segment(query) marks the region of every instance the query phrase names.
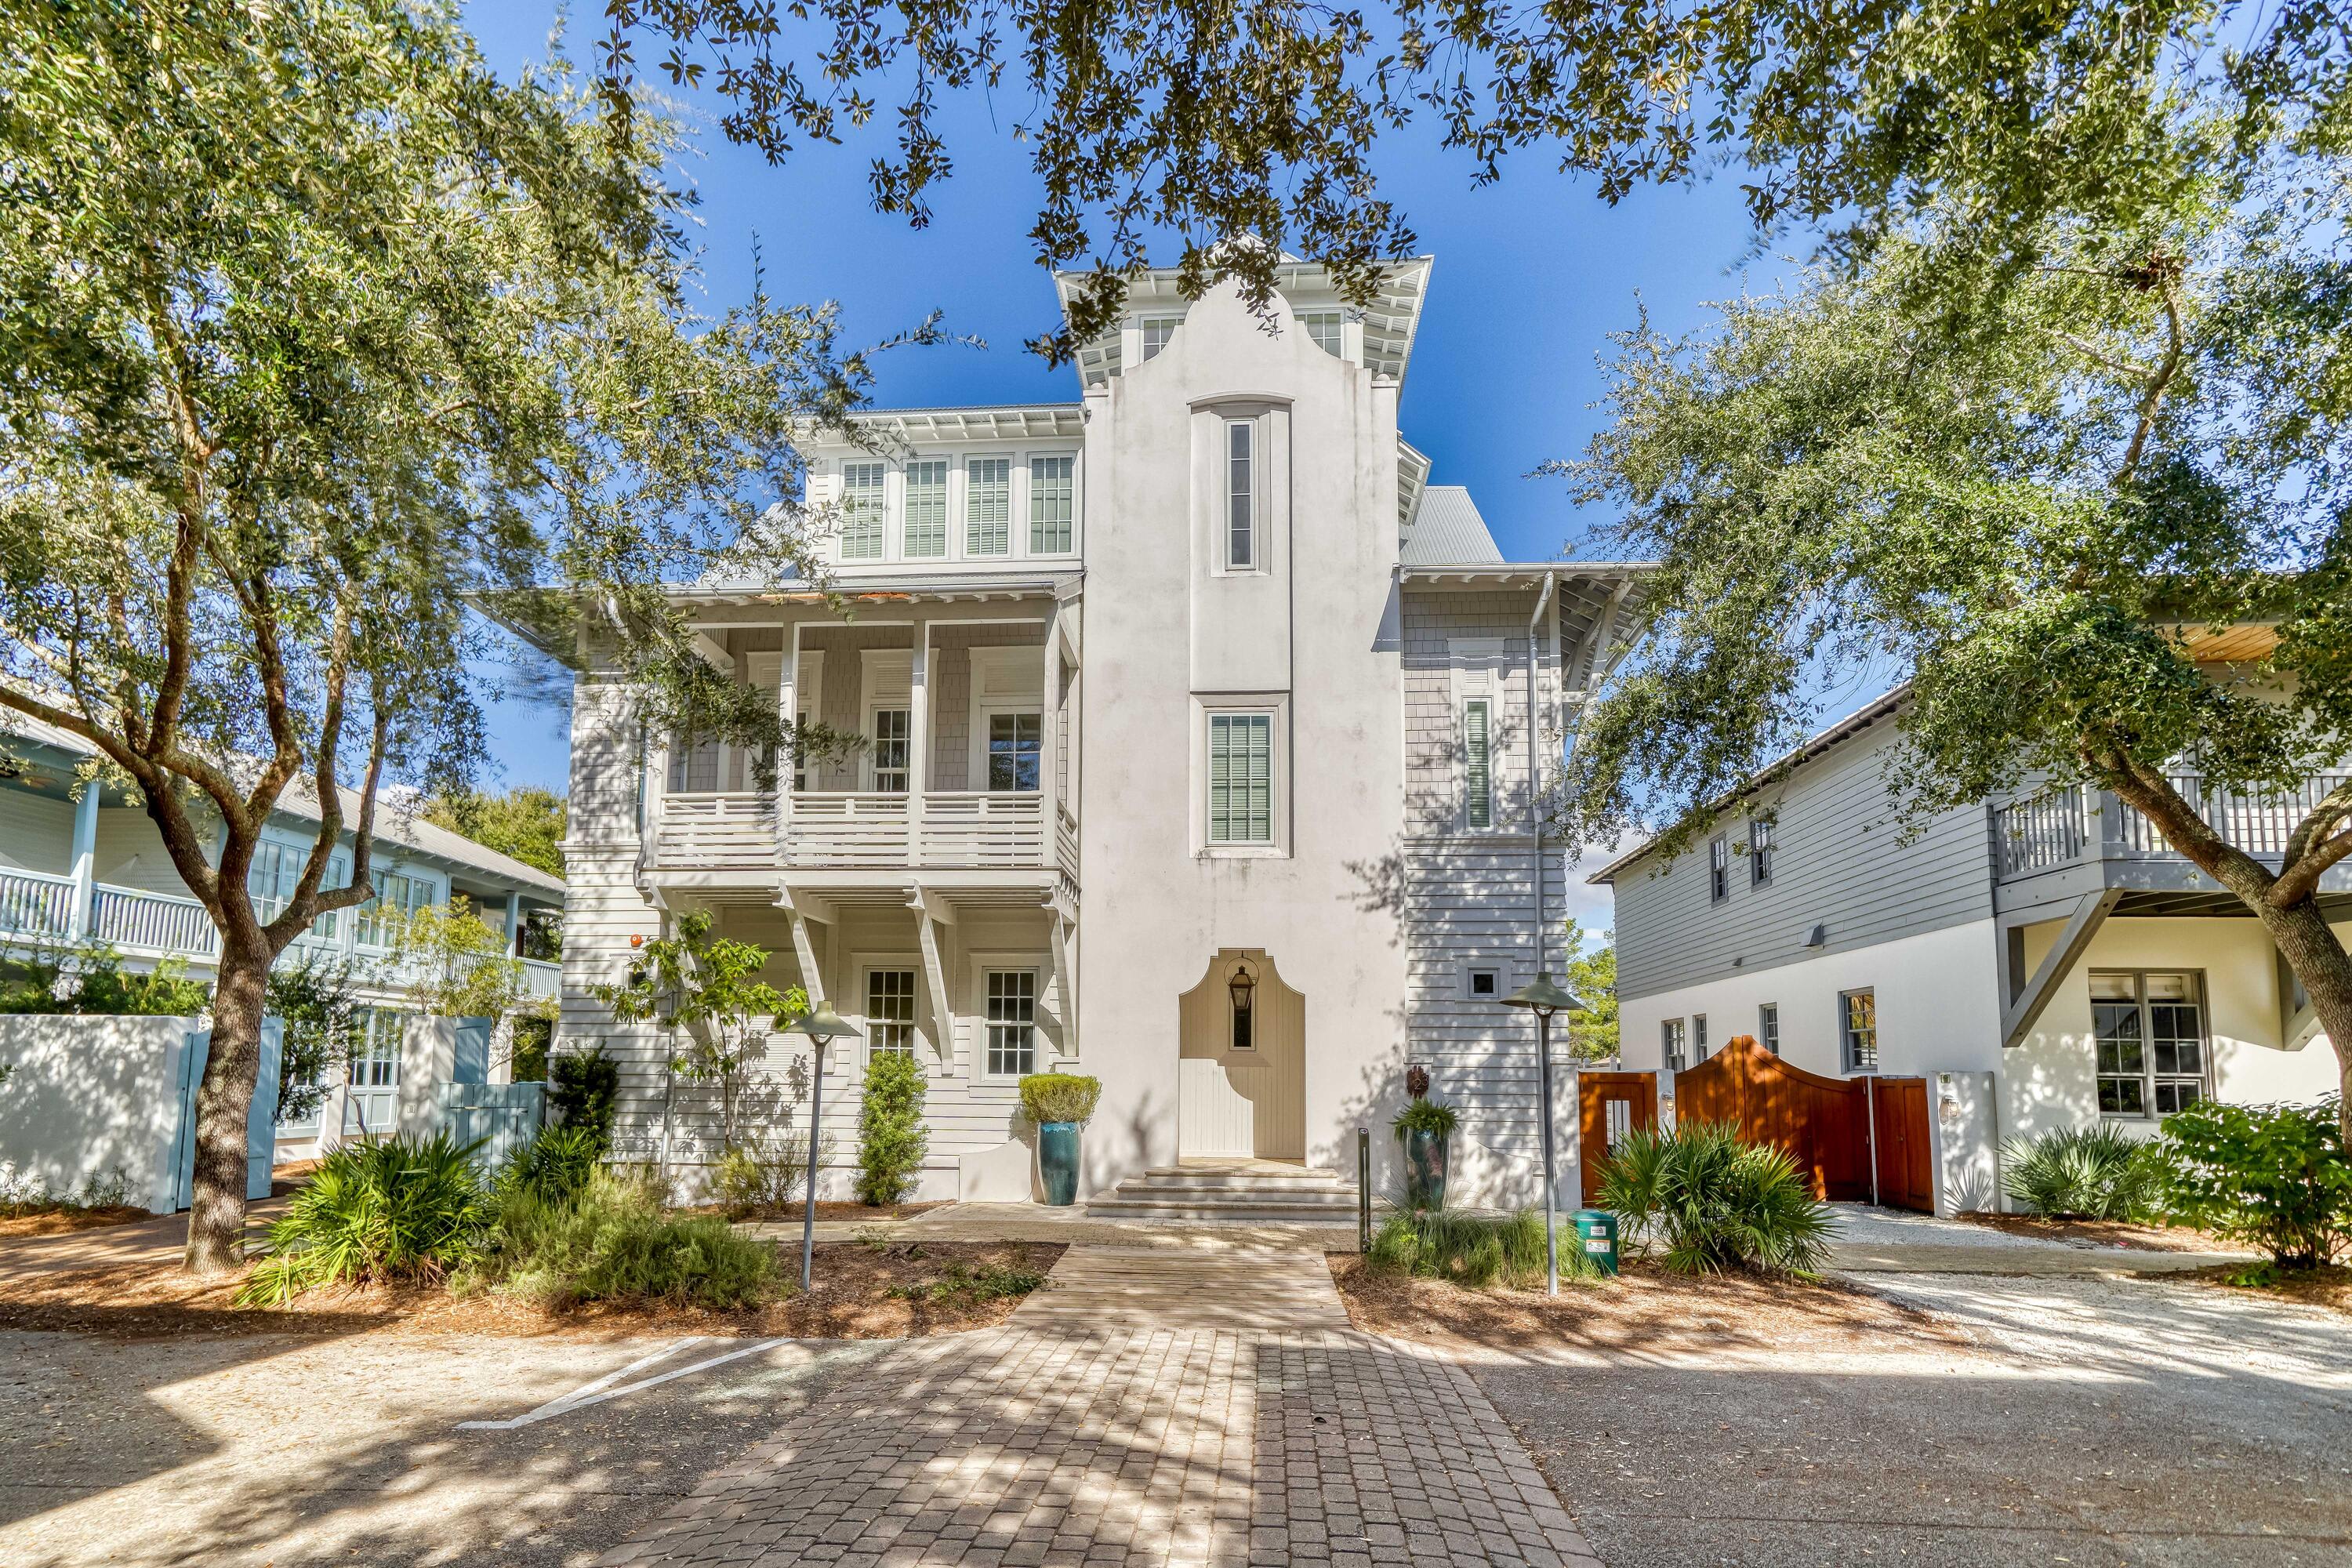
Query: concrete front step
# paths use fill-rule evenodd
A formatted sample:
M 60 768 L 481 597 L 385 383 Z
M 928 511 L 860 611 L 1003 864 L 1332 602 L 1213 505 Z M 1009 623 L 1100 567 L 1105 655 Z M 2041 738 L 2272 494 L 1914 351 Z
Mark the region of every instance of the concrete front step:
M 1343 1184 L 1336 1172 L 1312 1171 L 1278 1174 L 1178 1169 L 1151 1171 L 1121 1184 L 1123 1189 L 1141 1191 L 1353 1192 L 1352 1184 Z
M 1356 1191 L 1331 1170 L 1264 1162 L 1198 1163 L 1150 1170 L 1088 1201 L 1089 1217 L 1276 1223 L 1345 1224 L 1357 1215 Z
M 1109 1199 L 1090 1200 L 1086 1211 L 1089 1219 L 1277 1225 L 1347 1226 L 1354 1223 L 1357 1212 L 1353 1203 L 1335 1208 L 1319 1206 L 1314 1208 L 1255 1203 L 1198 1204 Z

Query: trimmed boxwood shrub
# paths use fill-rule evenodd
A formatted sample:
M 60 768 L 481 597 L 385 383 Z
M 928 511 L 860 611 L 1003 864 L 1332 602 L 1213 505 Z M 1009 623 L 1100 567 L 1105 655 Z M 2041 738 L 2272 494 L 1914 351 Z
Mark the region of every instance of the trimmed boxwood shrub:
M 927 1086 L 921 1064 L 910 1051 L 877 1053 L 868 1061 L 860 1110 L 859 1171 L 856 1184 L 858 1198 L 868 1205 L 884 1206 L 901 1203 L 912 1191 L 928 1149 L 928 1133 L 921 1118 Z
M 1018 1086 L 1024 1112 L 1033 1122 L 1085 1122 L 1092 1117 L 1100 1095 L 1099 1080 L 1090 1076 L 1049 1073 L 1024 1076 Z

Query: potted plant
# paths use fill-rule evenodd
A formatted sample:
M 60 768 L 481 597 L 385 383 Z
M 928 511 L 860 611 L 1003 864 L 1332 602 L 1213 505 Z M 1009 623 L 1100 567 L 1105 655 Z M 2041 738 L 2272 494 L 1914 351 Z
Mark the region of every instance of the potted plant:
M 1426 1069 L 1416 1065 L 1408 1070 L 1406 1083 L 1411 1099 L 1391 1125 L 1404 1147 L 1406 1205 L 1416 1211 L 1444 1207 L 1450 1136 L 1458 1125 L 1458 1112 L 1453 1106 L 1427 1099 L 1429 1079 Z
M 1046 1205 L 1067 1207 L 1076 1202 L 1079 1161 L 1079 1130 L 1095 1110 L 1100 1093 L 1099 1080 L 1092 1077 L 1056 1073 L 1027 1075 L 1019 1081 L 1023 1110 L 1038 1129 L 1037 1161 Z

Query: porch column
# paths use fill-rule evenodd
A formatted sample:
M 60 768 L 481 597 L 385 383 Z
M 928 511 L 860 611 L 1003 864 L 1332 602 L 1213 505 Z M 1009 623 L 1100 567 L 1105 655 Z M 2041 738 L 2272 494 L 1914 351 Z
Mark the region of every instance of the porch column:
M 519 890 L 510 890 L 506 900 L 508 944 L 512 957 L 522 958 L 521 924 L 522 915 L 521 896 Z
M 74 882 L 68 919 L 67 940 L 77 944 L 87 937 L 93 921 L 95 839 L 102 793 L 100 781 L 93 776 L 86 782 L 77 806 L 71 846 L 70 872 Z
M 908 803 L 909 864 L 919 866 L 926 864 L 926 799 L 931 785 L 930 752 L 930 721 L 928 689 L 929 620 L 919 617 L 914 624 L 910 661 Z
M 1050 869 L 1058 865 L 1058 781 L 1056 763 L 1060 734 L 1059 709 L 1061 654 L 1058 621 L 1061 605 L 1056 597 L 1047 611 L 1045 627 L 1040 727 L 1040 793 L 1042 829 L 1041 866 Z
M 801 623 L 796 620 L 791 626 L 778 681 L 778 718 L 797 743 L 798 700 Z M 790 750 L 779 756 L 775 811 L 777 863 L 789 864 L 785 852 L 794 804 L 793 781 L 796 764 Z

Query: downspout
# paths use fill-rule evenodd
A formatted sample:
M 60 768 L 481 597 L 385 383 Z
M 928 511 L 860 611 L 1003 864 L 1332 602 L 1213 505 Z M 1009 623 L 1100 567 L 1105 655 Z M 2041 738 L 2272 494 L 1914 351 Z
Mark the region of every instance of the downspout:
M 1529 751 L 1528 806 L 1533 839 L 1536 970 L 1538 974 L 1545 973 L 1547 952 L 1546 923 L 1548 912 L 1546 892 L 1545 837 L 1539 801 L 1541 740 L 1538 720 L 1541 664 L 1538 634 L 1557 586 L 1557 574 L 1547 570 L 1528 626 L 1529 678 L 1528 695 Z

